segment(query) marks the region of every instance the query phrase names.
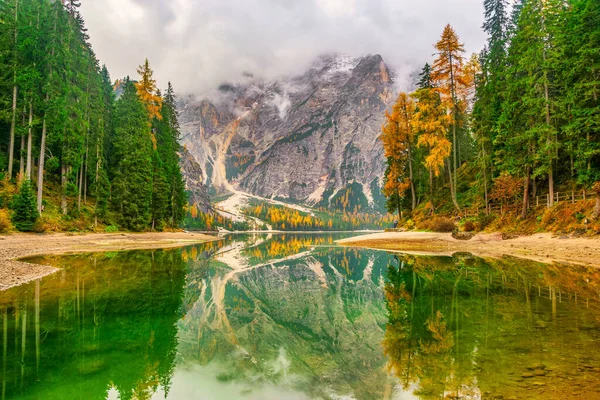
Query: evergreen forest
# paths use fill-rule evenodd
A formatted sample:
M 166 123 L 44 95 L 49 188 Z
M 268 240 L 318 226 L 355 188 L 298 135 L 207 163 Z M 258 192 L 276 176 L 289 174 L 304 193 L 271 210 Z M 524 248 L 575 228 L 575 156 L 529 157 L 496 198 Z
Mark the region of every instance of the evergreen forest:
M 520 0 L 513 4 L 505 0 L 484 0 L 485 20 L 483 28 L 487 35 L 487 44 L 480 54 L 466 55 L 463 43 L 451 25 L 446 26 L 434 48 L 434 56 L 414 78 L 414 91 L 401 93 L 386 120 L 381 136 L 387 160 L 384 191 L 389 211 L 407 216 L 427 217 L 439 213 L 450 215 L 480 215 L 483 222 L 490 215 L 511 215 L 512 221 L 541 218 L 558 204 L 580 204 L 573 213 L 582 224 L 597 218 L 600 211 L 600 2 L 593 0 Z
M 127 77 L 113 82 L 106 67 L 101 65 L 91 46 L 77 0 L 58 1 L 44 0 L 7 0 L 0 3 L 0 182 L 0 231 L 12 225 L 23 231 L 66 230 L 82 230 L 100 227 L 109 231 L 177 228 L 183 222 L 187 200 L 179 162 L 179 131 L 174 90 L 170 83 L 164 92 L 158 91 L 148 59 L 140 65 L 136 79 Z

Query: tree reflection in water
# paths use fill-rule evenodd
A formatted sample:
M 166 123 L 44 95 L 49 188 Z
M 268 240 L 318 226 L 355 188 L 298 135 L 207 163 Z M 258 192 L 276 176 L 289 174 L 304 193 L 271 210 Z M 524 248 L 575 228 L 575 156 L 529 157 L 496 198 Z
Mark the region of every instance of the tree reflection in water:
M 397 262 L 387 268 L 385 291 L 388 319 L 383 345 L 388 361 L 388 371 L 398 378 L 403 389 L 421 398 L 504 398 L 513 396 L 533 398 L 600 398 L 600 349 L 597 345 L 600 335 L 600 308 L 597 301 L 600 274 L 596 268 L 550 265 L 515 259 L 486 260 L 458 253 L 455 257 L 397 256 Z
M 219 242 L 166 251 L 142 251 L 47 257 L 37 261 L 65 268 L 37 282 L 0 293 L 3 345 L 2 398 L 43 399 L 167 398 L 175 400 L 203 397 L 212 399 L 317 398 L 393 399 L 411 394 L 419 398 L 558 398 L 599 398 L 600 352 L 599 272 L 594 268 L 551 266 L 516 259 L 486 260 L 458 254 L 454 257 L 395 256 L 384 252 L 335 246 L 336 235 L 236 235 Z

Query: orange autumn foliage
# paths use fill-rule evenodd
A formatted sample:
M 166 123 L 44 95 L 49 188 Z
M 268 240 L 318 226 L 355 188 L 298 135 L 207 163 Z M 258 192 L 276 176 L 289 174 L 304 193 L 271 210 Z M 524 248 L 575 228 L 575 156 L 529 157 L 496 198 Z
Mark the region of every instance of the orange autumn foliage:
M 425 146 L 429 148 L 429 154 L 425 157 L 424 164 L 429 170 L 433 171 L 435 176 L 439 176 L 445 160 L 451 155 L 452 144 L 446 137 L 448 127 L 451 123 L 452 117 L 448 115 L 440 99 L 439 93 L 435 89 L 425 88 L 417 91 L 411 95 L 418 101 L 418 105 L 412 119 L 412 125 L 414 130 L 420 133 L 418 140 L 417 145 L 421 147 Z
M 448 24 L 445 28 L 440 39 L 435 46 L 438 56 L 433 65 L 432 72 L 432 79 L 436 87 L 440 94 L 441 99 L 447 110 L 453 110 L 455 106 L 458 102 L 457 89 L 467 86 L 467 80 L 464 73 L 464 59 L 463 54 L 465 51 L 464 46 L 460 41 L 454 29 Z
M 503 174 L 495 179 L 490 195 L 491 200 L 499 201 L 503 204 L 508 204 L 512 201 L 517 206 L 523 191 L 524 183 L 523 179 L 506 174 Z
M 162 118 L 161 112 L 162 106 L 162 98 L 157 90 L 156 82 L 153 78 L 153 71 L 149 65 L 148 59 L 146 59 L 143 65 L 138 67 L 137 71 L 140 76 L 140 80 L 135 84 L 140 101 L 144 104 L 148 112 L 150 120 L 155 119 L 161 120 Z
M 395 105 L 393 106 L 391 114 L 386 111 L 386 122 L 382 128 L 382 132 L 380 139 L 383 143 L 385 156 L 388 160 L 388 169 L 385 183 L 383 189 L 383 193 L 387 196 L 397 195 L 402 196 L 405 191 L 410 187 L 410 180 L 404 172 L 408 163 L 409 147 L 414 139 L 413 128 L 411 124 L 415 108 L 413 99 L 407 94 L 403 92 L 399 96 Z

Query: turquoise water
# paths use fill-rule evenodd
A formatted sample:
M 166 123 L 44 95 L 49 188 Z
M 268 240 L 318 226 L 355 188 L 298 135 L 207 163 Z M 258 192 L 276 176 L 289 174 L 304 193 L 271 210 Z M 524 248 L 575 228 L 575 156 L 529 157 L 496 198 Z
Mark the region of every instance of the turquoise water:
M 2 399 L 342 399 L 526 398 L 600 398 L 600 342 L 599 270 L 581 267 L 551 266 L 516 259 L 484 260 L 463 253 L 450 257 L 394 255 L 383 252 L 334 246 L 335 235 L 286 235 L 232 235 L 221 241 L 172 250 L 139 251 L 42 257 L 30 261 L 62 267 L 58 273 L 0 294 L 0 308 L 2 327 Z

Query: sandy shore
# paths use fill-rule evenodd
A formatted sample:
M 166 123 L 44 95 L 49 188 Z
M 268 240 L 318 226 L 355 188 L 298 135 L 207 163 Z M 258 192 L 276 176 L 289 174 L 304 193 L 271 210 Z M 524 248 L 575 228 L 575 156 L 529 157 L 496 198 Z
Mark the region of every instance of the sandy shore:
M 68 253 L 73 252 L 108 251 L 181 247 L 186 245 L 216 240 L 216 237 L 198 233 L 154 233 L 78 234 L 24 234 L 0 235 L 0 290 L 4 290 L 50 274 L 57 270 L 53 267 L 31 264 L 15 260 L 18 258 L 36 255 Z
M 401 233 L 379 233 L 349 238 L 337 242 L 343 245 L 413 253 L 450 255 L 456 252 L 468 252 L 478 256 L 499 258 L 505 256 L 519 257 L 547 263 L 552 262 L 561 262 L 587 265 L 600 266 L 600 238 L 578 238 L 556 237 L 548 233 L 543 233 L 503 240 L 501 234 L 478 234 L 470 240 L 456 240 L 448 233 L 409 232 Z

